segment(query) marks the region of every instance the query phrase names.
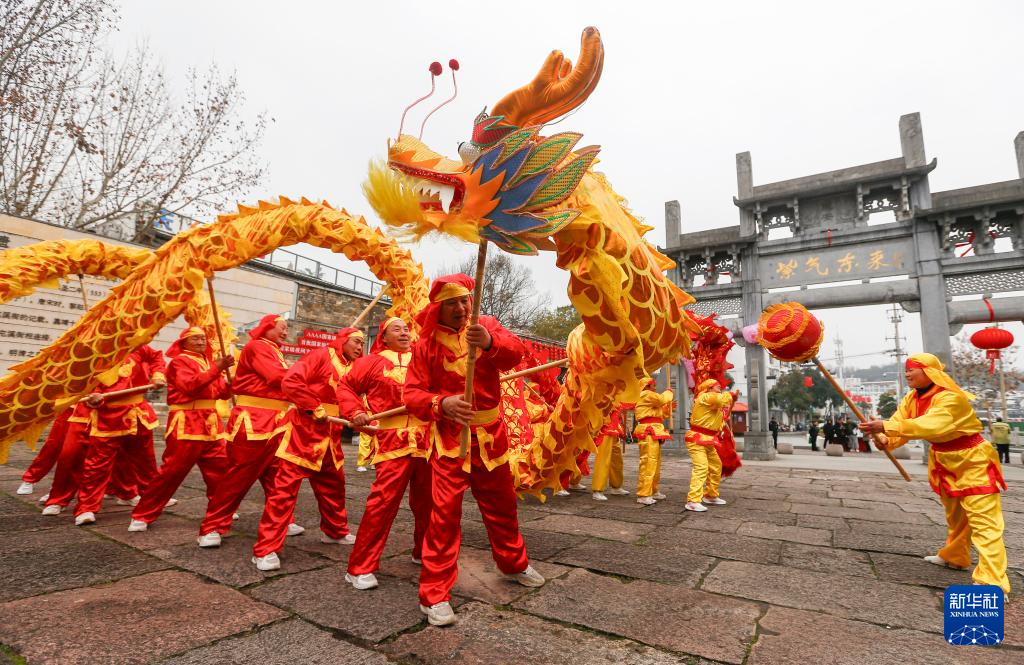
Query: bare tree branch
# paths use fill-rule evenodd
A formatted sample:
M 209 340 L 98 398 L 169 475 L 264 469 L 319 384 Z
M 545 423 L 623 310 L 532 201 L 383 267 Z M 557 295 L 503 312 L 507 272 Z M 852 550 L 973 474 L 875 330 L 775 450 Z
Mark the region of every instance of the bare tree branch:
M 141 237 L 167 211 L 198 215 L 218 211 L 262 182 L 266 169 L 255 154 L 265 129 L 265 116 L 243 120 L 244 96 L 234 75 L 223 76 L 215 65 L 203 72 L 189 71 L 185 94 L 176 97 L 167 84 L 164 72 L 144 43 L 118 61 L 97 46 L 117 18 L 110 0 L 0 0 L 4 13 L 0 39 L 0 210 L 23 216 L 31 216 L 78 229 L 92 229 L 126 239 Z

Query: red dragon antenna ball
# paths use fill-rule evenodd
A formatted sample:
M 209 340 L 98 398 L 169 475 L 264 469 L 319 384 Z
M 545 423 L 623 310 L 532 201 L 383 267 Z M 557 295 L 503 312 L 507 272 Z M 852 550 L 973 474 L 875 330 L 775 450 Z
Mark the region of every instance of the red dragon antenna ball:
M 794 301 L 770 306 L 764 310 L 757 324 L 760 344 L 765 347 L 772 356 L 785 362 L 804 362 L 816 356 L 823 340 L 824 330 L 823 325 L 801 304 Z

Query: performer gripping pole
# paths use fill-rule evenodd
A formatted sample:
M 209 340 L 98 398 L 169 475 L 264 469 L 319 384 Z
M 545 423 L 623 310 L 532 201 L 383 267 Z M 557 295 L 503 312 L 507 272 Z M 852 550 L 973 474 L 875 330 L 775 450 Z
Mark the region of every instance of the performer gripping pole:
M 279 347 L 287 334 L 287 322 L 279 315 L 272 314 L 263 317 L 257 327 L 250 331 L 251 340 L 244 346 L 240 355 L 232 387 L 237 401 L 228 420 L 228 471 L 209 500 L 207 510 L 200 527 L 198 542 L 200 547 L 219 547 L 221 536 L 229 531 L 236 509 L 257 478 L 268 495 L 277 469 L 276 436 L 281 432 L 285 414 L 291 406 L 282 392 L 281 381 L 289 368 Z
M 523 343 L 491 317 L 482 317 L 477 325 L 469 325 L 474 280 L 458 273 L 434 281 L 429 295 L 430 303 L 417 317 L 422 335 L 413 348 L 404 395 L 411 414 L 431 423 L 432 498 L 434 507 L 424 541 L 419 595 L 420 607 L 432 625 L 449 625 L 456 620 L 449 601 L 457 577 L 463 493 L 471 487 L 488 533 L 493 557 L 499 570 L 525 586 L 542 586 L 545 579 L 530 566 L 523 538 L 519 530 L 516 501 L 509 461 L 509 443 L 499 411 L 500 373 L 518 366 L 525 351 Z M 470 349 L 477 349 L 476 377 L 470 401 L 463 394 Z M 460 457 L 460 429 L 472 436 L 466 457 Z
M 230 396 L 230 390 L 222 375 L 234 362 L 234 357 L 221 355 L 214 359 L 204 329 L 197 327 L 185 328 L 165 354 L 171 359 L 166 368 L 169 412 L 165 437 L 166 444 L 160 469 L 157 475 L 141 494 L 141 499 L 133 511 L 128 529 L 132 532 L 145 531 L 158 517 L 193 467 L 198 465 L 203 477 L 208 500 L 228 468 L 228 462 L 223 424 L 216 408 L 216 401 Z
M 348 528 L 340 426 L 328 422 L 329 417 L 338 417 L 338 385 L 353 367 L 352 363 L 363 355 L 365 337 L 362 331 L 352 327 L 342 329 L 331 343 L 304 356 L 286 372 L 281 382 L 282 393 L 294 406 L 285 417 L 276 454 L 278 467 L 267 496 L 252 559 L 258 570 L 267 571 L 281 568 L 278 554 L 282 551 L 302 480 L 308 479 L 318 503 L 322 543 L 348 545 L 356 542 Z
M 940 360 L 932 354 L 922 353 L 909 357 L 905 365 L 907 384 L 910 389 L 891 418 L 861 423 L 859 427 L 864 432 L 885 437 L 880 442 L 887 450 L 901 446 L 913 439 L 929 440 L 928 474 L 929 483 L 944 505 L 947 523 L 947 542 L 935 555 L 923 557 L 930 563 L 957 569 L 967 569 L 971 564 L 970 545 L 978 552 L 978 563 L 973 572 L 974 583 L 1000 586 L 1007 595 L 1011 591 L 1007 572 L 1007 557 L 1003 537 L 1004 524 L 999 491 L 1006 490 L 996 449 L 981 436 L 982 426 L 970 404 L 975 395 L 965 391 L 946 373 Z
M 414 516 L 413 562 L 421 563 L 423 539 L 429 523 L 432 506 L 431 488 L 432 476 L 428 455 L 427 423 L 407 414 L 382 417 L 377 421 L 377 449 L 372 461 L 376 469 L 376 476 L 369 493 L 354 548 L 349 558 L 345 579 L 360 591 L 378 586 L 375 573 L 405 492 L 409 487 L 409 504 Z M 400 318 L 392 317 L 382 323 L 370 354 L 356 361 L 337 389 L 341 409 L 357 427 L 372 423 L 368 411 L 384 411 L 402 404 L 404 387 L 411 355 L 412 340 L 408 325 Z
M 157 416 L 142 394 L 151 385 L 158 386 L 166 385 L 164 355 L 146 344 L 134 350 L 115 370 L 109 371 L 101 377 L 102 386 L 87 397 L 84 403 L 77 406 L 75 416 L 88 415 L 88 440 L 75 514 L 75 525 L 93 524 L 114 470 L 115 458 L 122 452 L 129 464 L 136 493 L 141 492 L 157 473 L 152 431 L 158 424 Z M 80 412 L 84 406 L 91 412 Z

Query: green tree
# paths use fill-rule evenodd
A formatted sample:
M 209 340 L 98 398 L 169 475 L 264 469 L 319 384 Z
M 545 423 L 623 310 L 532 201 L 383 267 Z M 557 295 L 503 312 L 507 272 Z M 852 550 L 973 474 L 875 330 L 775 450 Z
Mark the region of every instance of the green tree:
M 798 369 L 794 368 L 781 376 L 768 394 L 768 399 L 771 405 L 785 411 L 791 418 L 797 414 L 809 415 L 812 409 L 824 407 L 829 399 L 837 406 L 843 399 L 818 371 Z M 811 386 L 806 385 L 808 376 L 811 380 Z
M 897 400 L 894 392 L 889 391 L 880 395 L 878 406 L 878 414 L 884 419 L 890 418 L 896 410 L 898 406 Z
M 579 313 L 572 305 L 565 305 L 542 313 L 536 317 L 528 328 L 531 333 L 540 337 L 564 342 L 572 330 L 582 323 Z

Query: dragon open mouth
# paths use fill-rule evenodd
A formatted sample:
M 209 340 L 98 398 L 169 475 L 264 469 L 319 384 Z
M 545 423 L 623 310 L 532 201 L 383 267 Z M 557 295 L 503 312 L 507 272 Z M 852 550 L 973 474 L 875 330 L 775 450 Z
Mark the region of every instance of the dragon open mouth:
M 415 167 L 392 160 L 388 162 L 389 167 L 406 175 L 413 179 L 412 186 L 421 198 L 420 204 L 422 209 L 433 211 L 442 211 L 446 214 L 460 207 L 464 198 L 464 186 L 458 177 Z

